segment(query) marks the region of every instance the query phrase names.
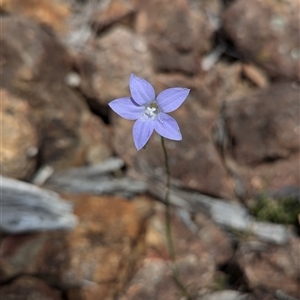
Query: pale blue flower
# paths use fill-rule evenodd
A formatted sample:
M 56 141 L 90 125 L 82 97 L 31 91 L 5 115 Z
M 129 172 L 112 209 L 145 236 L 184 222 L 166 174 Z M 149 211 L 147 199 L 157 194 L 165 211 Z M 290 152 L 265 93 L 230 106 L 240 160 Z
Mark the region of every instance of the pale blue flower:
M 145 146 L 154 130 L 163 137 L 173 140 L 182 140 L 182 136 L 178 125 L 175 119 L 167 114 L 177 109 L 182 104 L 189 94 L 190 90 L 186 88 L 181 88 L 177 87 L 164 90 L 155 97 L 155 92 L 153 87 L 148 81 L 133 74 L 131 74 L 129 84 L 131 95 L 130 97 L 119 98 L 110 102 L 109 105 L 117 114 L 126 119 L 131 120 L 136 120 L 133 126 L 133 137 L 136 148 L 139 150 Z

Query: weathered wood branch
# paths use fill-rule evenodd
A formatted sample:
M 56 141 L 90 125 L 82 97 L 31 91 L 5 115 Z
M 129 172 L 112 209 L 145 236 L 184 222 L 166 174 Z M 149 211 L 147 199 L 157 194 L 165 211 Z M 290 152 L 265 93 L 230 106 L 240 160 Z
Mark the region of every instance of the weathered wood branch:
M 118 178 L 112 174 L 122 168 L 124 164 L 123 160 L 116 158 L 112 158 L 99 165 L 75 168 L 62 172 L 53 174 L 50 179 L 46 182 L 46 186 L 57 191 L 65 192 L 73 194 L 86 193 L 97 195 L 106 194 L 113 194 L 118 193 L 124 195 L 122 196 L 130 197 L 136 194 L 142 193 L 147 190 L 147 186 L 145 182 L 131 179 L 128 177 L 124 177 Z
M 73 208 L 71 203 L 61 199 L 57 193 L 17 180 L 0 176 L 1 191 L 0 198 L 0 228 L 2 232 L 9 233 L 19 233 L 31 231 L 56 230 L 57 229 L 69 230 L 74 228 L 77 223 L 77 219 L 75 215 L 73 215 Z
M 265 241 L 277 244 L 284 244 L 288 242 L 293 233 L 284 226 L 280 224 L 276 224 L 265 222 L 260 222 L 250 215 L 248 209 L 239 203 L 235 202 L 231 202 L 227 200 L 210 197 L 197 192 L 185 191 L 174 187 L 171 191 L 170 200 L 173 205 L 183 208 L 194 214 L 200 212 L 207 214 L 213 221 L 227 229 L 252 234 Z M 150 185 L 150 192 L 164 202 L 164 188 L 163 184 L 156 183 Z

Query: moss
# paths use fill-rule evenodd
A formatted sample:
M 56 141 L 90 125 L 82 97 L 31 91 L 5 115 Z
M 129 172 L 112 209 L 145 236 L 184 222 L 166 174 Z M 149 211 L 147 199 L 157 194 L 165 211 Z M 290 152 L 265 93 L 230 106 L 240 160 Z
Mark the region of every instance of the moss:
M 229 275 L 221 272 L 217 272 L 217 273 L 214 278 L 213 284 L 213 288 L 215 291 L 219 291 L 227 289 L 229 285 L 228 280 L 229 282 Z
M 297 217 L 300 212 L 300 204 L 298 199 L 289 197 L 282 198 L 278 199 L 274 199 L 270 197 L 264 195 L 259 197 L 250 207 L 250 212 L 260 220 L 265 221 L 276 223 L 287 224 L 297 224 Z

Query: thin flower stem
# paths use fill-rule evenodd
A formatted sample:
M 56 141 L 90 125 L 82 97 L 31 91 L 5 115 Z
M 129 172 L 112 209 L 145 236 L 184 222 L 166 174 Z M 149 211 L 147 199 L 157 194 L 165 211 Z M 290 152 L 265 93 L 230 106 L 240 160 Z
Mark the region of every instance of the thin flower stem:
M 161 138 L 161 142 L 163 150 L 164 155 L 166 175 L 165 196 L 165 216 L 166 234 L 168 246 L 169 254 L 171 258 L 172 262 L 172 275 L 175 282 L 178 287 L 181 291 L 184 296 L 189 300 L 191 300 L 191 298 L 184 285 L 181 281 L 179 277 L 179 273 L 178 269 L 176 265 L 176 257 L 174 244 L 172 236 L 171 221 L 171 208 L 169 196 L 170 196 L 170 169 L 169 164 L 168 153 L 165 144 L 164 138 L 162 136 Z

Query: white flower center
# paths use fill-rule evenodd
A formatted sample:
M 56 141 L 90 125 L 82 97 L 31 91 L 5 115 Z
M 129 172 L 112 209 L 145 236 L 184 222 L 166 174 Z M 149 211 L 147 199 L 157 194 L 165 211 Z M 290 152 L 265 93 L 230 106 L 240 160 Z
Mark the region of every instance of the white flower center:
M 145 107 L 145 111 L 144 112 L 147 117 L 154 119 L 157 115 L 159 113 L 159 109 L 157 104 L 154 100 L 153 102 L 149 104 L 149 105 Z

